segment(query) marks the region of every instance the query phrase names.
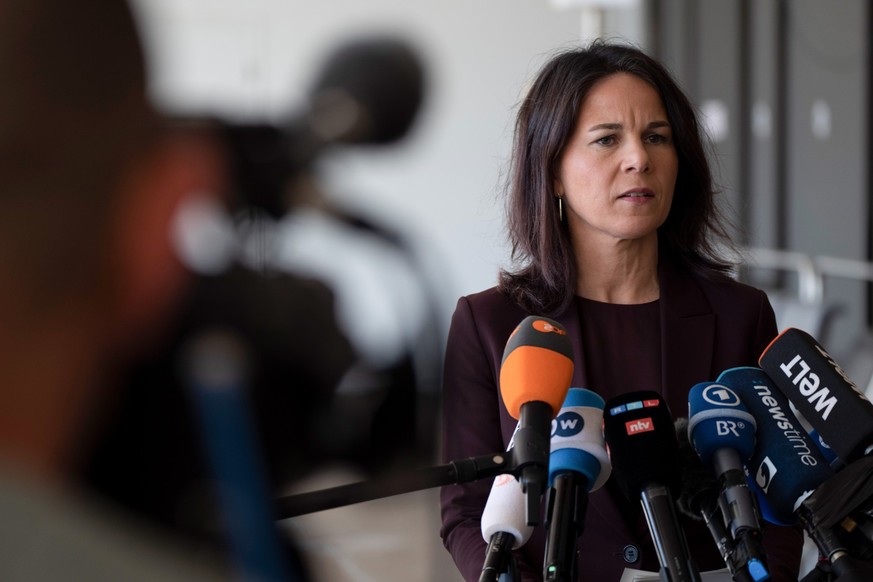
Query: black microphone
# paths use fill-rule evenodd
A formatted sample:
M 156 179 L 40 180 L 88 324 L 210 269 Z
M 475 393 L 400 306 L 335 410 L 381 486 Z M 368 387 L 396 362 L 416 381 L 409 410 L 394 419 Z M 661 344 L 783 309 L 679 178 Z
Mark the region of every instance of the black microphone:
M 425 76 L 419 57 L 409 44 L 396 38 L 381 37 L 358 38 L 337 48 L 325 61 L 310 91 L 310 107 L 303 121 L 311 135 L 322 144 L 342 143 L 349 144 L 361 143 L 380 144 L 394 142 L 406 134 L 417 114 L 425 91 Z
M 743 367 L 725 370 L 716 381 L 727 386 L 737 393 L 757 422 L 757 448 L 748 464 L 751 485 L 758 496 L 761 513 L 766 520 L 779 525 L 800 522 L 840 582 L 873 580 L 873 567 L 853 555 L 836 528 L 824 524 L 805 502 L 819 487 L 834 479 L 834 473 L 819 450 L 791 411 L 787 398 L 774 384 L 769 375 L 759 368 Z
M 301 174 L 327 149 L 336 145 L 385 144 L 399 140 L 409 131 L 418 113 L 425 91 L 425 72 L 416 50 L 407 43 L 398 39 L 378 36 L 351 40 L 329 53 L 309 93 L 308 106 L 299 117 L 280 125 L 221 123 L 221 129 L 233 161 L 236 204 L 260 208 L 275 217 L 281 217 L 307 188 L 288 188 L 288 180 Z
M 526 524 L 535 526 L 539 520 L 539 503 L 546 486 L 550 447 L 550 423 L 566 398 L 573 372 L 572 345 L 565 329 L 557 322 L 541 316 L 527 316 L 514 330 L 507 341 L 500 370 L 499 385 L 503 402 L 509 414 L 521 422 L 514 436 L 513 463 L 526 498 Z
M 640 498 L 661 567 L 661 576 L 667 582 L 700 581 L 699 572 L 691 558 L 683 532 L 679 526 L 673 501 L 674 491 L 678 489 L 678 445 L 671 416 L 666 404 L 658 393 L 651 391 L 638 391 L 621 395 L 606 402 L 604 414 L 604 431 L 615 480 L 629 500 Z
M 549 478 L 550 494 L 547 512 L 547 532 L 544 563 L 544 581 L 564 581 L 575 580 L 577 538 L 583 534 L 588 493 L 601 487 L 611 474 L 611 466 L 604 444 L 602 430 L 604 401 L 598 394 L 582 388 L 571 388 L 559 413 L 552 423 L 551 450 L 549 461 Z
M 761 355 L 759 362 L 762 369 L 771 377 L 775 384 L 789 399 L 841 461 L 847 464 L 868 453 L 873 447 L 873 405 L 820 344 L 810 334 L 795 328 L 789 328 L 772 341 Z
M 689 406 L 688 435 L 695 450 L 704 462 L 714 468 L 720 485 L 718 501 L 733 541 L 743 558 L 740 570 L 746 572 L 751 579 L 758 582 L 769 578 L 757 509 L 753 496 L 748 487 L 743 465 L 754 453 L 756 420 L 746 409 L 738 395 L 723 384 L 713 383 L 699 383 L 692 387 L 688 394 Z

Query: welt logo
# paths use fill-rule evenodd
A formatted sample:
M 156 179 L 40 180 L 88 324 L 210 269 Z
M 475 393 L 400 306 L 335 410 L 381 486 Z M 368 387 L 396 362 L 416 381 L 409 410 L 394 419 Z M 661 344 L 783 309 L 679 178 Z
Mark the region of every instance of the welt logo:
M 654 424 L 651 418 L 644 418 L 631 421 L 625 423 L 627 434 L 632 435 L 654 431 Z

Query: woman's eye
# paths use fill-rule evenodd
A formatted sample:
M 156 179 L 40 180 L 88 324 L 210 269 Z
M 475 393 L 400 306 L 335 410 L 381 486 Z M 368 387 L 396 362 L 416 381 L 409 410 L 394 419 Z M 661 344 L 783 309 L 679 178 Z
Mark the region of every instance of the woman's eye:
M 669 139 L 666 135 L 656 134 L 649 134 L 647 141 L 654 144 L 660 144 L 669 142 Z
M 605 136 L 598 139 L 594 142 L 600 145 L 612 145 L 615 141 L 615 136 L 611 135 L 607 136 Z

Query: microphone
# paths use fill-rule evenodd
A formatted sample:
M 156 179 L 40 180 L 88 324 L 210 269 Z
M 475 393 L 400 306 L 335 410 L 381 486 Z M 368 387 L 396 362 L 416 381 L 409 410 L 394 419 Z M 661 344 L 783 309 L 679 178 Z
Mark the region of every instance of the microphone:
M 736 547 L 725 526 L 718 503 L 719 484 L 711 467 L 704 466 L 700 458 L 693 448 L 688 436 L 688 421 L 685 417 L 675 420 L 675 430 L 678 442 L 678 454 L 680 469 L 680 490 L 676 503 L 678 510 L 683 514 L 695 520 L 703 519 L 708 528 L 719 551 L 732 576 L 737 577 L 737 572 L 741 572 L 741 566 L 736 556 Z
M 303 122 L 312 139 L 322 145 L 336 143 L 354 144 L 358 143 L 379 144 L 394 142 L 406 134 L 417 114 L 424 94 L 424 73 L 418 56 L 411 46 L 397 39 L 382 37 L 369 37 L 351 41 L 335 50 L 326 60 L 310 92 L 310 108 Z
M 545 489 L 550 452 L 549 433 L 550 422 L 565 400 L 573 374 L 572 345 L 565 329 L 556 321 L 540 316 L 528 316 L 517 326 L 508 339 L 503 356 L 499 379 L 501 396 L 509 414 L 520 421 L 514 437 L 513 459 L 516 472 L 526 497 L 526 524 L 535 526 L 539 520 L 539 499 Z
M 837 471 L 844 465 L 837 457 L 833 451 L 821 437 L 816 429 L 810 425 L 803 415 L 789 398 L 790 409 L 799 422 L 801 427 L 805 430 L 832 468 Z
M 662 578 L 667 582 L 700 581 L 699 573 L 691 558 L 683 532 L 679 526 L 675 510 L 672 491 L 677 489 L 678 465 L 678 445 L 671 416 L 666 404 L 658 393 L 651 391 L 638 391 L 621 395 L 606 402 L 604 416 L 604 431 L 615 480 L 628 499 L 640 498 L 660 564 Z
M 765 580 L 769 578 L 757 509 L 750 491 L 743 465 L 755 451 L 755 418 L 749 413 L 737 394 L 723 384 L 701 383 L 693 386 L 688 394 L 688 434 L 694 449 L 703 461 L 713 467 L 721 486 L 718 501 L 723 516 L 735 544 L 747 558 L 743 565 L 753 581 Z
M 488 545 L 482 571 L 480 575 L 480 582 L 496 582 L 501 574 L 506 571 L 509 564 L 510 550 L 519 548 L 526 543 L 532 534 L 533 527 L 526 524 L 524 511 L 525 505 L 524 494 L 519 483 L 512 474 L 499 474 L 495 478 L 481 517 L 481 532 Z M 514 447 L 515 432 L 507 448 L 508 452 Z M 516 429 L 516 434 L 520 426 L 520 422 Z
M 775 338 L 762 354 L 759 360 L 760 366 L 773 380 L 776 385 L 789 399 L 841 461 L 847 464 L 870 452 L 873 447 L 873 405 L 818 342 L 807 333 L 795 328 L 789 328 Z
M 496 582 L 501 574 L 507 570 L 511 550 L 519 548 L 526 543 L 532 534 L 533 528 L 526 524 L 524 512 L 524 494 L 518 481 L 509 473 L 496 476 L 482 515 L 481 528 L 483 537 L 488 543 L 485 559 L 479 582 Z
M 818 548 L 820 553 L 842 582 L 869 580 L 873 574 L 873 567 L 852 556 L 835 528 L 822 523 L 805 502 L 819 486 L 833 479 L 833 472 L 826 460 L 799 423 L 791 411 L 787 399 L 762 369 L 750 367 L 728 369 L 720 375 L 717 381 L 729 387 L 738 394 L 756 420 L 758 428 L 758 446 L 749 463 L 750 477 L 757 486 L 762 514 L 769 521 L 782 525 L 799 521 Z
M 753 454 L 755 447 L 755 418 L 748 412 L 737 394 L 724 385 L 715 383 L 697 383 L 689 392 L 688 435 L 693 447 L 704 463 L 714 467 L 720 486 L 718 501 L 723 516 L 735 545 L 742 557 L 741 569 L 755 582 L 769 579 L 757 509 L 747 483 L 743 465 Z
M 564 404 L 556 418 L 552 421 L 551 452 L 549 459 L 549 485 L 551 493 L 547 511 L 547 533 L 544 566 L 544 580 L 549 581 L 575 580 L 576 542 L 583 532 L 587 503 L 587 494 L 601 487 L 611 474 L 611 466 L 604 444 L 602 432 L 604 400 L 594 392 L 581 388 L 570 388 Z
M 793 414 L 785 396 L 762 369 L 753 367 L 739 367 L 726 370 L 718 377 L 717 382 L 731 389 L 740 399 L 755 419 L 757 427 L 757 446 L 747 464 L 751 477 L 767 502 L 759 505 L 766 520 L 781 525 L 787 525 L 795 522 L 794 511 L 807 496 L 821 483 L 829 478 L 833 473 L 827 462 Z
M 282 125 L 221 123 L 221 128 L 234 164 L 234 180 L 238 204 L 258 207 L 274 217 L 282 217 L 295 200 L 289 200 L 288 180 L 299 175 L 313 163 L 323 151 L 334 145 L 385 144 L 399 140 L 408 132 L 418 113 L 425 91 L 425 75 L 419 56 L 411 46 L 397 39 L 382 37 L 362 38 L 347 42 L 328 55 L 310 90 L 308 107 L 299 117 Z M 306 192 L 307 188 L 292 188 L 292 199 Z

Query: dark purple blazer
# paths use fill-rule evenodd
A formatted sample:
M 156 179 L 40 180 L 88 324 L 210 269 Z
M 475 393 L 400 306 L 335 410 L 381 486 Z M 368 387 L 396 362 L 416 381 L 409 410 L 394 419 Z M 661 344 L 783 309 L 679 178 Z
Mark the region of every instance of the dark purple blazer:
M 774 311 L 763 291 L 728 280 L 714 281 L 695 276 L 664 260 L 659 264 L 662 372 L 661 389 L 674 418 L 687 417 L 687 393 L 695 383 L 714 380 L 720 372 L 731 367 L 757 364 L 757 358 L 777 333 Z M 498 391 L 499 371 L 506 340 L 519 322 L 529 314 L 494 288 L 459 299 L 453 318 L 446 351 L 443 396 L 443 458 L 448 461 L 505 450 L 517 424 L 504 407 Z M 643 515 L 626 522 L 619 507 L 628 503 L 615 488 L 606 486 L 590 494 L 584 532 L 579 541 L 579 580 L 597 582 L 618 581 L 625 567 L 658 571 L 658 560 Z M 480 530 L 480 517 L 491 487 L 490 478 L 467 484 L 446 486 L 441 491 L 442 539 L 466 581 L 479 580 L 486 546 Z M 798 528 L 766 526 L 764 536 L 773 581 L 797 581 L 802 545 L 802 532 Z M 692 556 L 700 571 L 725 567 L 703 522 L 681 517 Z M 565 326 L 572 341 L 575 365 L 572 386 L 597 389 L 588 385 L 576 304 L 555 319 Z M 540 525 L 528 542 L 516 552 L 525 580 L 541 580 L 545 538 L 545 530 Z

